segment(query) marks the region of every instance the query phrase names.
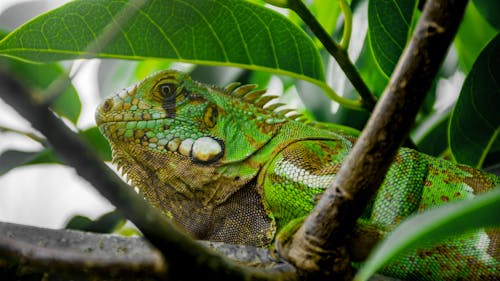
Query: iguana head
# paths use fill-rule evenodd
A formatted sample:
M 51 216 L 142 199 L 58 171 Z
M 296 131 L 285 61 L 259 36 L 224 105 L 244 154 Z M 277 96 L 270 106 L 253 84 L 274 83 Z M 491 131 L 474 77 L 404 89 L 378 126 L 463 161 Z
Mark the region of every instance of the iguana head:
M 213 86 L 208 86 L 192 80 L 187 74 L 171 70 L 167 70 L 154 74 L 135 85 L 104 101 L 96 112 L 96 122 L 114 147 L 124 143 L 140 145 L 149 149 L 169 154 L 177 153 L 196 163 L 229 163 L 246 159 L 267 142 L 286 119 L 283 115 L 270 110 L 263 109 L 263 105 L 270 100 L 271 96 L 262 96 L 265 91 L 253 91 L 255 85 L 240 86 L 234 82 L 224 89 Z
M 157 73 L 105 100 L 96 111 L 96 121 L 100 129 L 110 142 L 113 152 L 113 160 L 132 183 L 141 190 L 147 199 L 196 237 L 201 239 L 259 245 L 270 243 L 275 229 L 273 221 L 268 215 L 256 188 L 242 188 L 256 184 L 255 176 L 267 158 L 260 153 L 258 157 L 251 157 L 269 142 L 286 120 L 284 114 L 262 107 L 271 99 L 262 95 L 264 91 L 252 91 L 256 86 L 248 85 L 240 86 L 234 83 L 224 89 L 198 83 L 184 73 L 168 70 Z

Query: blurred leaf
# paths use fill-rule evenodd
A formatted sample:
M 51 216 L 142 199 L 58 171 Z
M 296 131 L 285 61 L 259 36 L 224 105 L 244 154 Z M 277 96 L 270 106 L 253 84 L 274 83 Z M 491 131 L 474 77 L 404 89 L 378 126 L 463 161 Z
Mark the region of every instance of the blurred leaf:
M 47 1 L 33 0 L 31 1 L 24 0 L 20 1 L 9 1 L 14 3 L 10 4 L 6 9 L 1 12 L 0 17 L 0 27 L 9 30 L 11 30 L 21 25 L 25 22 L 34 17 L 53 8 L 57 7 L 59 1 Z
M 75 215 L 69 220 L 65 227 L 66 229 L 81 230 L 85 230 L 88 225 L 92 223 L 92 220 L 89 218 L 85 216 L 79 215 Z
M 97 127 L 92 127 L 80 132 L 80 135 L 89 142 L 90 145 L 94 148 L 104 161 L 111 161 L 111 149 L 109 143 L 101 133 Z
M 122 236 L 140 236 L 142 235 L 140 231 L 136 228 L 128 226 L 126 224 L 113 232 Z
M 260 88 L 262 88 L 266 87 L 269 83 L 271 79 L 272 75 L 270 73 L 262 72 L 249 72 L 248 83 L 251 83 L 259 85 Z M 246 81 L 245 81 L 246 83 L 248 82 Z
M 500 177 L 500 150 L 494 150 L 496 151 L 489 154 L 488 154 L 483 164 L 483 168 L 485 172 L 486 171 L 494 174 Z M 498 140 L 497 138 L 497 143 L 500 144 L 500 137 Z
M 45 148 L 41 150 L 32 152 L 28 151 L 8 150 L 0 154 L 0 176 L 17 167 L 38 164 L 65 164 L 60 160 L 59 160 L 53 150 L 49 148 Z M 102 135 L 97 127 L 93 127 L 80 132 L 80 134 L 98 153 L 102 157 L 104 161 L 111 161 L 111 149 L 108 142 Z
M 454 41 L 454 45 L 457 51 L 460 65 L 466 74 L 469 72 L 476 59 L 481 51 L 486 45 L 495 35 L 497 33 L 483 18 L 476 8 L 474 2 L 470 2 L 467 7 L 465 14 Z M 500 15 L 498 15 L 499 19 Z
M 473 1 L 477 9 L 490 24 L 498 30 L 500 29 L 500 1 L 496 0 L 475 0 Z
M 40 95 L 40 99 L 45 94 L 52 94 L 45 91 L 56 79 L 61 78 L 66 80 L 69 84 L 51 104 L 51 108 L 58 114 L 67 118 L 75 124 L 77 122 L 81 109 L 81 103 L 76 90 L 71 83 L 67 74 L 63 68 L 56 63 L 46 64 L 35 64 L 24 62 L 18 60 L 1 58 L 7 64 L 10 71 L 17 76 L 20 81 L 27 83 L 29 87 L 35 90 L 35 94 Z
M 71 218 L 67 224 L 65 228 L 70 229 L 93 232 L 98 233 L 111 233 L 120 227 L 125 223 L 125 219 L 118 210 L 114 210 L 101 216 L 95 220 L 92 220 L 85 216 L 77 215 Z
M 45 64 L 35 64 L 4 57 L 0 57 L 0 65 L 4 67 L 18 78 L 21 82 L 25 82 L 27 86 L 35 90 L 35 93 L 40 95 L 47 94 L 46 89 L 58 78 L 66 79 L 69 84 L 52 103 L 51 107 L 56 113 L 69 119 L 71 122 L 76 123 L 78 119 L 81 109 L 80 99 L 76 90 L 70 82 L 67 73 L 60 65 L 55 63 Z M 3 31 L 0 31 L 0 38 L 6 37 L 7 32 Z
M 500 32 L 481 52 L 465 81 L 453 112 L 450 124 L 450 147 L 455 158 L 458 162 L 477 167 L 481 167 L 486 156 L 492 149 L 499 138 L 500 126 Z
M 442 117 L 438 120 L 432 122 L 431 127 L 426 129 L 426 133 L 420 139 L 416 140 L 416 143 L 419 151 L 436 157 L 440 156 L 448 147 L 448 130 L 450 118 L 450 114 Z
M 383 240 L 371 254 L 356 276 L 354 280 L 366 280 L 377 271 L 381 269 L 386 263 L 400 254 L 418 247 L 422 247 L 423 240 L 429 246 L 444 238 L 463 233 L 476 229 L 486 227 L 500 227 L 500 216 L 491 214 L 498 214 L 500 207 L 500 187 L 486 193 L 479 195 L 473 199 L 450 203 L 441 207 L 430 210 L 414 216 L 406 220 L 402 223 Z
M 176 1 L 170 0 L 161 1 L 153 0 L 144 5 L 136 15 L 128 20 L 125 26 L 119 27 L 121 32 L 98 54 L 88 54 L 85 50 L 96 38 L 108 24 L 115 24 L 116 16 L 121 9 L 131 4 L 124 0 L 110 1 L 105 0 L 87 1 L 77 0 L 36 18 L 14 31 L 0 42 L 0 53 L 35 61 L 48 61 L 74 59 L 80 56 L 109 58 L 138 59 L 150 58 L 175 59 L 179 61 L 206 64 L 235 66 L 281 73 L 322 84 L 324 80 L 323 67 L 318 53 L 312 41 L 304 32 L 281 15 L 266 8 L 244 1 L 231 0 L 221 1 L 209 0 L 205 1 L 189 0 Z
M 135 70 L 134 77 L 138 80 L 140 80 L 157 71 L 164 70 L 170 68 L 173 64 L 173 63 L 169 61 L 159 60 L 143 60 L 138 62 L 137 63 L 136 68 L 133 70 Z
M 190 75 L 194 80 L 204 82 L 202 83 L 208 84 L 221 86 L 221 87 L 233 82 L 238 81 L 240 76 L 246 71 L 240 68 L 231 67 L 209 66 L 199 65 L 194 67 L 190 73 Z
M 101 98 L 107 97 L 115 93 L 119 90 L 127 87 L 138 82 L 140 80 L 135 77 L 135 73 L 137 66 L 138 68 L 139 61 L 121 60 L 107 59 L 109 60 L 101 60 L 99 64 L 97 77 L 97 81 Z M 153 73 L 152 70 L 149 74 Z
M 326 32 L 330 35 L 334 33 L 341 10 L 338 1 L 324 0 L 315 0 L 310 6 L 309 8 L 314 14 L 316 18 Z M 319 40 L 316 37 L 315 41 L 320 44 Z
M 388 79 L 382 71 L 377 65 L 376 59 L 375 59 L 371 44 L 370 45 L 369 33 L 367 33 L 363 47 L 359 56 L 356 62 L 356 66 L 358 69 L 363 79 L 368 86 L 371 91 L 379 98 L 388 82 Z
M 368 16 L 370 40 L 371 46 L 373 50 L 375 59 L 383 72 L 388 78 L 391 75 L 407 42 L 409 33 L 412 23 L 412 19 L 417 2 L 416 0 L 370 0 L 368 6 Z
M 169 61 L 161 60 L 149 59 L 137 61 L 114 59 L 107 59 L 105 60 L 101 60 L 98 69 L 98 83 L 100 96 L 104 98 L 116 93 L 117 90 L 122 89 L 134 84 L 155 72 L 162 70 L 168 69 L 173 66 L 175 69 L 175 64 Z
M 31 152 L 14 150 L 8 150 L 3 152 L 0 156 L 0 176 L 6 173 L 15 168 L 22 166 L 37 164 L 48 163 L 61 163 L 56 157 L 51 149 L 44 149 L 40 151 Z

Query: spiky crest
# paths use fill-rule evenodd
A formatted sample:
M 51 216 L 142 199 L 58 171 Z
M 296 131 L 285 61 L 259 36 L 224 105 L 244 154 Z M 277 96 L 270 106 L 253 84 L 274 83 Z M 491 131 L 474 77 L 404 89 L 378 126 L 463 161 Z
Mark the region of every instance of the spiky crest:
M 242 84 L 238 82 L 232 82 L 223 88 L 225 94 L 238 99 L 246 103 L 250 103 L 257 107 L 261 108 L 271 113 L 281 115 L 287 118 L 287 119 L 296 121 L 303 122 L 307 121 L 307 119 L 302 113 L 297 113 L 295 109 L 280 108 L 287 105 L 279 102 L 274 102 L 280 97 L 276 95 L 265 95 L 268 90 L 254 90 L 258 86 L 255 84 Z

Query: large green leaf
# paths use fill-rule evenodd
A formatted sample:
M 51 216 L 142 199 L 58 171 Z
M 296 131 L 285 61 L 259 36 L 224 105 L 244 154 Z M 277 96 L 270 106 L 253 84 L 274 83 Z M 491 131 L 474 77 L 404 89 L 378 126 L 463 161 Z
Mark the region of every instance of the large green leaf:
M 479 12 L 474 4 L 476 2 L 470 2 L 467 8 L 454 41 L 454 45 L 457 51 L 460 65 L 467 75 L 480 52 L 486 45 L 497 33 L 488 23 Z M 491 0 L 495 2 L 499 0 Z
M 311 39 L 300 29 L 278 13 L 250 2 L 234 0 L 153 0 L 146 3 L 121 27 L 116 24 L 118 13 L 125 8 L 138 9 L 126 0 L 76 0 L 50 12 L 40 16 L 25 24 L 0 41 L 0 54 L 8 55 L 39 62 L 74 59 L 80 56 L 91 57 L 133 59 L 158 58 L 206 64 L 239 66 L 253 69 L 268 70 L 279 73 L 284 73 L 320 84 L 324 80 L 323 67 L 319 55 Z M 96 40 L 106 26 L 110 24 L 119 30 L 118 35 L 97 53 L 89 53 L 88 46 Z
M 497 35 L 481 52 L 473 66 L 465 81 L 453 112 L 450 124 L 449 132 L 450 136 L 450 147 L 455 158 L 458 162 L 477 167 L 481 167 L 486 155 L 495 147 L 495 142 L 498 142 L 500 130 L 500 44 L 500 34 Z
M 364 264 L 354 279 L 358 281 L 365 280 L 379 270 L 390 260 L 394 258 L 399 254 L 422 245 L 424 240 L 427 246 L 449 236 L 467 232 L 474 229 L 486 227 L 500 227 L 500 216 L 491 214 L 498 214 L 500 207 L 500 188 L 497 188 L 487 193 L 479 195 L 473 200 L 469 200 L 452 203 L 441 207 L 433 209 L 412 217 L 400 224 L 389 236 L 385 238 Z
M 478 10 L 488 21 L 491 25 L 497 29 L 500 29 L 500 1 L 496 0 L 475 0 L 473 1 L 476 6 Z
M 356 66 L 365 82 L 375 96 L 380 97 L 388 82 L 388 79 L 379 67 L 377 67 L 377 62 L 374 56 L 374 52 L 370 43 L 370 36 L 368 32 L 364 41 L 362 50 L 356 62 Z
M 417 0 L 370 0 L 368 6 L 368 16 L 370 41 L 376 61 L 384 73 L 389 77 L 394 69 L 401 54 L 408 40 L 408 34 L 412 24 L 412 18 L 417 5 Z

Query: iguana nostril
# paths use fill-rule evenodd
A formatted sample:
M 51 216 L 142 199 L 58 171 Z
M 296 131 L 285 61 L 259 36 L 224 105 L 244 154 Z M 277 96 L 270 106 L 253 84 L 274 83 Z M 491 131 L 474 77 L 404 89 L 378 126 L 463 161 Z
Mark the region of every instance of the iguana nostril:
M 106 112 L 110 111 L 113 107 L 113 101 L 111 99 L 107 99 L 102 105 L 102 109 L 105 113 Z

